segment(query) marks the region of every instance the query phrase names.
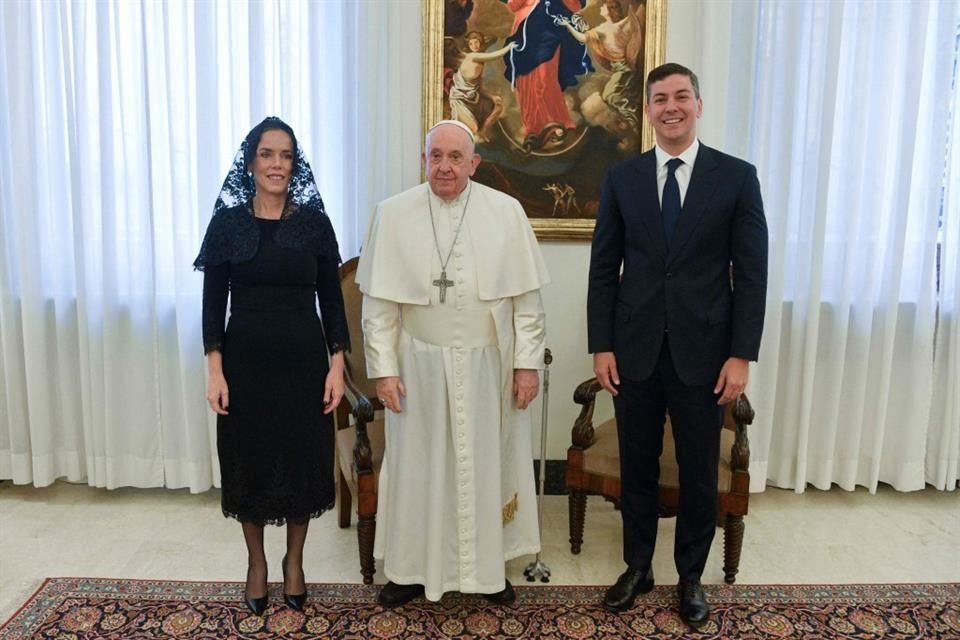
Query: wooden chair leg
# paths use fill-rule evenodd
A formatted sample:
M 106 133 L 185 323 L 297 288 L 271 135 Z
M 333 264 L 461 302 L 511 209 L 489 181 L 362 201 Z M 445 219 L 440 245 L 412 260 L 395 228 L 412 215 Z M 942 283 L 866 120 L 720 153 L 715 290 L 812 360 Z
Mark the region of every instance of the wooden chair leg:
M 351 521 L 352 497 L 347 480 L 340 469 L 338 473 L 339 502 L 338 507 L 338 523 L 340 528 L 346 528 L 350 527 Z
M 358 524 L 357 528 L 358 534 L 359 555 L 362 575 L 364 584 L 372 584 L 375 571 L 375 566 L 373 554 L 376 524 L 376 517 L 373 513 L 372 515 L 362 515 L 358 516 Z
M 376 479 L 374 474 L 368 472 L 357 474 L 357 490 L 358 542 L 361 570 L 364 584 L 372 584 L 375 571 L 373 552 L 375 536 L 377 507 Z
M 569 527 L 571 551 L 574 554 L 579 554 L 582 546 L 585 519 L 586 501 L 586 493 L 579 490 L 571 490 L 568 497 L 569 515 Z
M 724 579 L 727 584 L 733 584 L 736 578 L 735 577 L 738 572 L 742 547 L 744 528 L 743 516 L 739 515 L 727 514 L 724 526 Z

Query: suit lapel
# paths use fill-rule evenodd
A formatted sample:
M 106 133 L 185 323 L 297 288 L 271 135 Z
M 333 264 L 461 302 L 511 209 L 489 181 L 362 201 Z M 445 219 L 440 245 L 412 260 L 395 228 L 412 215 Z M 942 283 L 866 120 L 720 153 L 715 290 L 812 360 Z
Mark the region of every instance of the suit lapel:
M 692 234 L 698 223 L 706 211 L 710 197 L 718 184 L 719 174 L 716 170 L 717 163 L 712 150 L 701 143 L 699 148 L 686 194 L 674 234 L 670 244 L 668 259 L 676 257 Z M 661 236 L 663 234 L 661 221 Z
M 659 255 L 666 257 L 667 251 L 665 235 L 659 199 L 659 192 L 656 173 L 656 159 L 655 152 L 651 150 L 638 156 L 635 166 L 637 177 L 634 190 L 634 197 L 637 204 L 636 212 L 650 237 L 651 245 Z

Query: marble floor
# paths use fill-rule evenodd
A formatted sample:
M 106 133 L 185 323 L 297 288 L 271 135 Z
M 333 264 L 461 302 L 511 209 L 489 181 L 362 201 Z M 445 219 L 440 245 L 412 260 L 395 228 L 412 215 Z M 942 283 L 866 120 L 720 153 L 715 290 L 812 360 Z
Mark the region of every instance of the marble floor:
M 0 491 L 0 623 L 10 617 L 47 576 L 114 577 L 242 581 L 246 557 L 238 523 L 220 516 L 218 491 L 193 496 L 186 491 L 123 489 L 110 491 L 60 482 L 44 489 L 3 483 Z M 873 496 L 863 489 L 854 492 L 810 490 L 802 494 L 772 488 L 751 497 L 738 583 L 960 582 L 960 491 L 898 493 L 884 486 Z M 552 568 L 554 584 L 609 584 L 621 572 L 619 514 L 599 497 L 589 499 L 584 548 L 578 557 L 569 553 L 566 496 L 547 496 L 545 507 L 544 546 L 541 559 Z M 355 528 L 340 529 L 332 512 L 313 522 L 307 543 L 305 569 L 310 582 L 360 582 Z M 673 520 L 662 520 L 654 567 L 658 583 L 668 584 L 677 580 L 672 561 Z M 271 581 L 279 581 L 284 541 L 282 529 L 270 528 L 266 534 Z M 722 582 L 722 532 L 718 532 L 704 577 L 705 584 Z M 508 578 L 522 585 L 522 571 L 532 557 L 509 562 Z

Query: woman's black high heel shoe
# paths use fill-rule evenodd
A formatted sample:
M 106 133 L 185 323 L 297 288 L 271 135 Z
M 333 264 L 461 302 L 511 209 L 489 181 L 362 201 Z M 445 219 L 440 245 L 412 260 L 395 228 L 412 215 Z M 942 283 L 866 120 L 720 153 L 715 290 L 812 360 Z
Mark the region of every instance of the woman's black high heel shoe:
M 255 616 L 262 616 L 268 604 L 268 594 L 258 598 L 247 597 L 245 589 L 244 594 L 245 604 Z M 249 574 L 250 570 L 248 567 L 248 583 L 249 581 Z
M 297 611 L 303 611 L 307 598 L 307 594 L 306 590 L 300 594 L 290 594 L 285 591 L 287 568 L 287 556 L 285 555 L 282 560 L 282 569 L 284 580 L 284 591 L 283 595 L 284 601 L 289 607 Z

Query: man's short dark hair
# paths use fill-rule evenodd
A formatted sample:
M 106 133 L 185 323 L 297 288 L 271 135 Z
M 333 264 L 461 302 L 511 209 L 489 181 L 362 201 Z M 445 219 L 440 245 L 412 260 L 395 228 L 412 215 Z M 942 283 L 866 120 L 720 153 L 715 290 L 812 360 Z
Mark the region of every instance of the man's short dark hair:
M 666 63 L 651 70 L 647 76 L 645 90 L 646 103 L 649 103 L 651 99 L 651 87 L 653 83 L 660 81 L 672 75 L 683 75 L 689 78 L 693 87 L 695 97 L 700 98 L 699 80 L 694 72 L 690 69 L 682 65 L 675 63 Z

